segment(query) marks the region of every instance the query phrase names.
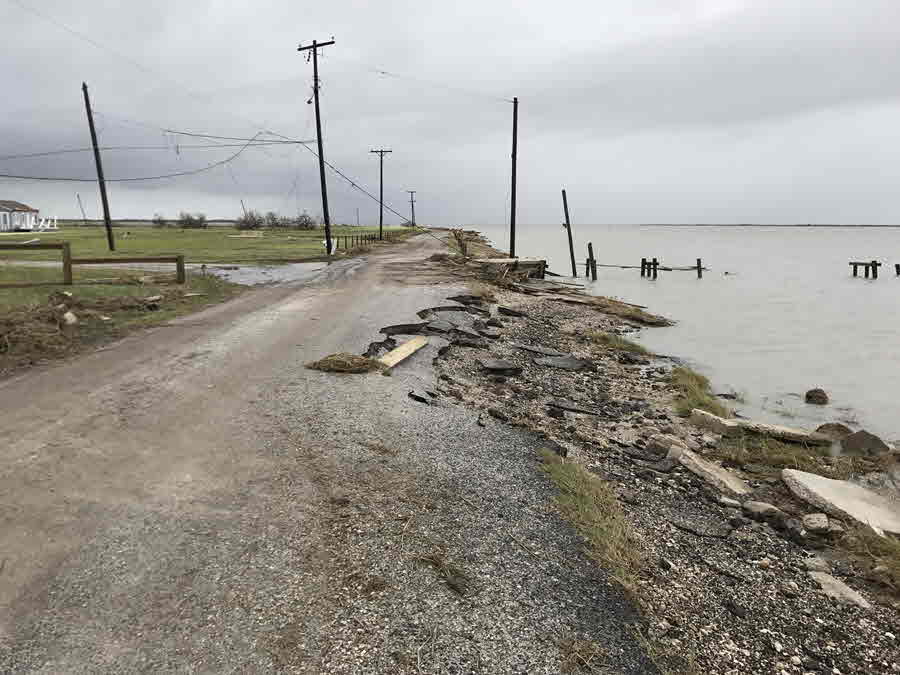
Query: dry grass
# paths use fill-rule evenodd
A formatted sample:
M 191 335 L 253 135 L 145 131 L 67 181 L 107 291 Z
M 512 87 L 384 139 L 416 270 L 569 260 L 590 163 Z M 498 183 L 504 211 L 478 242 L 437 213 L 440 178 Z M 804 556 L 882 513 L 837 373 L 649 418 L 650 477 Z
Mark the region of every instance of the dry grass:
M 587 337 L 594 343 L 611 349 L 645 355 L 652 355 L 651 352 L 641 345 L 618 335 L 601 331 L 594 330 L 587 333 Z
M 868 561 L 872 572 L 871 577 L 890 589 L 896 595 L 900 590 L 900 539 L 892 536 L 881 536 L 868 527 L 860 526 L 850 531 L 837 543 L 840 548 L 858 557 Z
M 573 523 L 588 543 L 591 556 L 601 563 L 626 590 L 631 591 L 636 587 L 637 574 L 642 566 L 643 558 L 638 542 L 611 486 L 578 464 L 564 461 L 551 451 L 543 451 L 542 456 L 545 469 L 561 492 L 557 499 L 562 514 Z
M 676 367 L 671 371 L 669 379 L 671 384 L 679 390 L 680 395 L 675 404 L 676 413 L 684 417 L 688 417 L 694 408 L 705 410 L 720 417 L 726 418 L 731 416 L 731 411 L 717 400 L 711 393 L 709 380 L 704 376 L 686 367 Z
M 709 456 L 742 468 L 749 464 L 771 468 L 764 473 L 777 478 L 783 468 L 788 468 L 813 473 L 837 480 L 845 480 L 855 475 L 885 470 L 890 459 L 888 456 L 868 458 L 851 456 L 832 456 L 828 447 L 783 442 L 756 434 L 743 434 L 733 438 L 723 438 L 717 446 L 709 452 Z
M 307 368 L 326 372 L 349 373 L 364 373 L 382 370 L 386 367 L 379 361 L 366 357 L 348 353 L 337 353 L 326 356 L 317 361 L 306 364 Z
M 185 286 L 140 283 L 141 277 L 106 271 L 120 277 L 115 279 L 115 283 L 6 289 L 0 290 L 0 374 L 6 374 L 27 366 L 70 355 L 90 346 L 123 336 L 133 330 L 162 322 L 232 297 L 240 292 L 241 288 L 213 277 L 189 276 Z M 0 270 L 0 280 L 15 279 L 20 275 L 28 280 L 40 281 L 59 275 L 58 270 L 41 268 L 21 268 L 17 266 L 3 266 Z M 79 321 L 74 326 L 65 326 L 62 317 L 70 309 Z M 161 296 L 161 300 L 148 302 L 147 297 Z
M 448 560 L 445 554 L 439 551 L 435 551 L 430 553 L 418 556 L 414 559 L 420 562 L 429 565 L 434 568 L 449 587 L 460 596 L 464 596 L 469 592 L 471 585 L 471 578 L 467 572 L 458 566 Z
M 591 298 L 593 307 L 601 312 L 628 320 L 641 325 L 660 327 L 673 325 L 671 321 L 663 317 L 648 312 L 639 307 L 606 297 L 597 296 Z
M 484 301 L 488 303 L 496 303 L 497 299 L 494 288 L 484 282 L 472 280 L 467 282 L 467 288 L 472 295 L 480 297 Z
M 601 664 L 607 654 L 606 650 L 593 640 L 574 638 L 561 639 L 558 644 L 561 653 L 562 663 L 561 671 L 566 674 L 579 673 L 596 673 L 601 672 Z

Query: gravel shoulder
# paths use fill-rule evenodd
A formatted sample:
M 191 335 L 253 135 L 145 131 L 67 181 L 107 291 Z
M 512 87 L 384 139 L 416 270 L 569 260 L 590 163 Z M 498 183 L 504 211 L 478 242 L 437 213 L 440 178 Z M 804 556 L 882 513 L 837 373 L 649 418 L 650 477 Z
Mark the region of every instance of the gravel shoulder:
M 225 672 L 558 673 L 572 666 L 603 672 L 645 673 L 655 670 L 634 630 L 643 621 L 608 575 L 590 560 L 573 528 L 555 513 L 552 487 L 540 468 L 538 452 L 553 445 L 537 433 L 480 418 L 479 411 L 441 395 L 429 406 L 407 396 L 411 390 L 434 390 L 440 337 L 386 378 L 378 374 L 339 376 L 305 369 L 303 364 L 335 351 L 362 352 L 383 326 L 414 320 L 416 312 L 464 289 L 434 269 L 410 275 L 409 267 L 439 249 L 432 237 L 419 237 L 402 248 L 329 267 L 312 285 L 267 288 L 137 335 L 68 363 L 42 368 L 0 384 L 0 405 L 12 413 L 0 419 L 3 446 L 0 600 L 0 672 L 34 673 Z

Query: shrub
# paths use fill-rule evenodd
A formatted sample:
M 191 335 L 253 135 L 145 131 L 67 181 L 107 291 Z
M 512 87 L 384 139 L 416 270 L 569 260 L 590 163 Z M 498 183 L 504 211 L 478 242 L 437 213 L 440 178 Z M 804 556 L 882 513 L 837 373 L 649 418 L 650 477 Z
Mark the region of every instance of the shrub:
M 179 226 L 183 229 L 206 229 L 208 225 L 205 214 L 200 213 L 192 214 L 185 212 L 181 212 L 177 221 Z
M 314 218 L 304 211 L 297 216 L 295 223 L 296 229 L 307 230 L 313 230 L 317 228 L 317 224 Z
M 264 219 L 265 227 L 272 228 L 276 228 L 281 227 L 283 221 L 276 212 L 270 211 L 265 214 Z
M 265 217 L 257 211 L 250 209 L 237 219 L 235 226 L 237 230 L 255 230 L 260 229 L 265 225 Z
M 168 227 L 168 223 L 162 214 L 156 213 L 152 220 L 153 227 L 160 228 Z

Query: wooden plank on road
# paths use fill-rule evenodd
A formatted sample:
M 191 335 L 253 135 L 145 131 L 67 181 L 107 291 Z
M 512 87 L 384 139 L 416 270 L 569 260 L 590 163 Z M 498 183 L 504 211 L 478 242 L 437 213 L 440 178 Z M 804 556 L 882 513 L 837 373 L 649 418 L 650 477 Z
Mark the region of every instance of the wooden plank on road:
M 423 347 L 428 343 L 428 338 L 423 336 L 416 336 L 387 353 L 377 360 L 388 368 L 391 368 Z

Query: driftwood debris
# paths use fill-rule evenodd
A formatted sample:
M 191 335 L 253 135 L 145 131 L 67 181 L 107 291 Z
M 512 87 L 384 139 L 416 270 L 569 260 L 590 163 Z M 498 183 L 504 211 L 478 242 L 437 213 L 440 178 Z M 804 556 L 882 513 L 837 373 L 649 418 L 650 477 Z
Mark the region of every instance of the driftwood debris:
M 390 369 L 420 349 L 428 344 L 428 338 L 423 336 L 417 336 L 405 342 L 378 359 L 379 362 L 384 365 L 386 369 Z

